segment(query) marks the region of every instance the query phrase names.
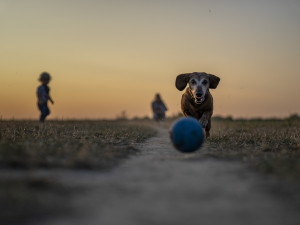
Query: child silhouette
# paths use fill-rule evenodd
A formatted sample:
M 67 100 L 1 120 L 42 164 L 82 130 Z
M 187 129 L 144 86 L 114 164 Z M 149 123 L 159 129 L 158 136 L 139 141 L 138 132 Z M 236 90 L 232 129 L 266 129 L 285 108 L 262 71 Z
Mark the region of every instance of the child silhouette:
M 50 89 L 48 86 L 49 81 L 50 83 L 51 78 L 50 74 L 46 72 L 44 72 L 40 74 L 40 76 L 39 80 L 42 84 L 37 88 L 38 106 L 39 110 L 41 111 L 40 122 L 44 122 L 46 118 L 50 113 L 50 111 L 48 107 L 48 99 L 53 105 L 54 103 L 54 102 L 50 96 L 49 91 L 50 93 Z

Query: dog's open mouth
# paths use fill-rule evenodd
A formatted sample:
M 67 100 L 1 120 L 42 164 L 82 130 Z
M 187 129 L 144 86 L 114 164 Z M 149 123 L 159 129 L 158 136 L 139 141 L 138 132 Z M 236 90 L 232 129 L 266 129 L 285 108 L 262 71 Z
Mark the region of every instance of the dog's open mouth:
M 197 97 L 196 96 L 195 101 L 197 104 L 201 104 L 205 99 L 204 97 Z

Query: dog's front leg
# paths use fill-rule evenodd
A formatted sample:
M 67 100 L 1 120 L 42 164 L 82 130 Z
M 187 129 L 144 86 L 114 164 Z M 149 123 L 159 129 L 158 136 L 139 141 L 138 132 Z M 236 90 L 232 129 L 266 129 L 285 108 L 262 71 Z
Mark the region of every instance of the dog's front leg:
M 210 136 L 211 122 L 211 118 L 210 118 L 206 127 L 205 128 L 206 139 L 207 138 L 211 137 Z
M 207 111 L 208 112 L 204 112 L 199 121 L 201 124 L 204 129 L 208 124 L 209 120 L 211 117 L 211 112 Z
M 190 111 L 185 110 L 182 112 L 185 117 L 191 117 L 192 115 L 192 113 L 188 112 Z
M 206 111 L 206 113 L 205 111 L 199 121 L 201 124 L 203 128 L 205 128 L 206 135 L 207 139 L 210 135 L 209 131 L 210 129 L 210 124 L 212 113 L 210 111 Z

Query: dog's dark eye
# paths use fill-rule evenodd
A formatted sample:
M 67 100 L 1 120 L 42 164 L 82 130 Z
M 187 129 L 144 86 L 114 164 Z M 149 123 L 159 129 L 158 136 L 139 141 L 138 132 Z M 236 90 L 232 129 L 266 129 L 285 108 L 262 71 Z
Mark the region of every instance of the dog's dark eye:
M 196 81 L 195 80 L 191 80 L 191 84 L 194 84 L 192 85 L 196 84 Z
M 201 83 L 204 85 L 206 85 L 208 83 L 207 80 L 205 80 Z

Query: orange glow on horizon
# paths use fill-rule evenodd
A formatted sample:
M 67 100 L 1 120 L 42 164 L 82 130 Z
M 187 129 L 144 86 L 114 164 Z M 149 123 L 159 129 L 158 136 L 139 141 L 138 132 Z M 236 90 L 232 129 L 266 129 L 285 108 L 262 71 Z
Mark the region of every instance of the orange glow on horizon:
M 295 113 L 300 113 L 300 109 L 298 85 L 300 81 L 298 63 L 300 48 L 298 37 L 300 36 L 300 2 L 289 3 L 269 1 L 262 3 L 231 1 L 224 3 L 201 1 L 189 1 L 137 2 L 133 0 L 119 1 L 114 2 L 90 1 L 63 2 L 53 1 L 49 2 L 25 1 L 14 2 L 6 0 L 0 3 L 1 46 L 0 59 L 0 116 L 5 119 L 16 118 L 38 118 L 39 113 L 36 106 L 36 89 L 39 84 L 37 78 L 42 71 L 48 71 L 54 79 L 49 84 L 55 104 L 49 106 L 52 112 L 50 118 L 114 118 L 125 110 L 129 117 L 151 115 L 150 103 L 154 97 L 155 93 L 159 92 L 169 109 L 167 115 L 177 114 L 180 110 L 181 93 L 174 86 L 176 76 L 181 73 L 198 71 L 212 73 L 221 77 L 220 85 L 216 90 L 212 90 L 215 104 L 214 115 L 241 117 L 283 117 Z

